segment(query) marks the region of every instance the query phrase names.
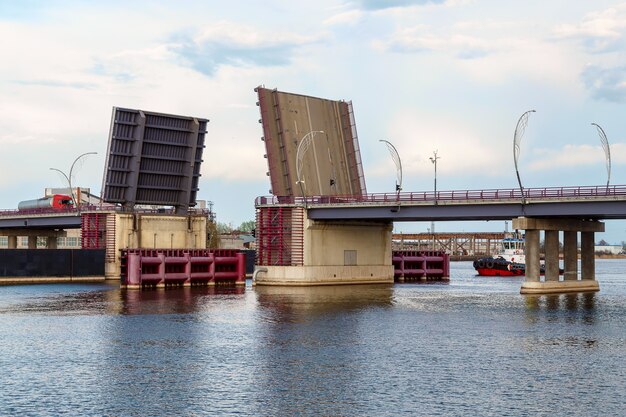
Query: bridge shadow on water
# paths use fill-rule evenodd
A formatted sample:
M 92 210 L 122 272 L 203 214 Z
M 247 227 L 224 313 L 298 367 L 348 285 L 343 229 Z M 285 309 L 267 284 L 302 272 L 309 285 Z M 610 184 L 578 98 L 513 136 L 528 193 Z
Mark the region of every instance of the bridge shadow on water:
M 85 285 L 78 287 L 83 291 L 71 291 L 76 287 L 71 285 L 58 284 L 54 286 L 27 287 L 30 289 L 35 288 L 31 297 L 25 298 L 21 301 L 0 309 L 0 314 L 6 313 L 39 314 L 63 316 L 78 315 L 136 315 L 159 314 L 190 314 L 198 312 L 204 309 L 208 302 L 238 300 L 245 296 L 245 288 L 241 286 L 187 287 L 160 289 L 126 290 L 118 288 L 118 284 Z M 40 294 L 35 290 L 39 288 L 44 289 Z M 54 288 L 54 291 L 46 292 L 46 289 Z M 65 288 L 72 289 L 64 293 Z
M 231 298 L 241 298 L 245 292 L 244 286 L 212 286 L 202 287 L 198 287 L 186 287 L 162 289 L 122 290 L 113 293 L 112 296 L 119 296 L 118 303 L 113 303 L 119 307 L 117 313 L 130 315 L 143 314 L 184 314 L 193 313 L 201 310 L 206 304 L 208 298 L 222 298 L 226 299 Z
M 547 295 L 524 295 L 526 307 L 528 311 L 556 311 L 560 310 L 579 311 L 592 311 L 595 309 L 596 297 L 596 292 L 586 292 L 584 293 L 574 293 Z
M 352 285 L 330 286 L 292 287 L 256 286 L 254 290 L 258 304 L 267 315 L 265 318 L 271 321 L 286 321 L 296 322 L 305 317 L 318 316 L 335 313 L 354 311 L 372 308 L 389 307 L 393 306 L 393 284 L 382 284 L 378 285 Z

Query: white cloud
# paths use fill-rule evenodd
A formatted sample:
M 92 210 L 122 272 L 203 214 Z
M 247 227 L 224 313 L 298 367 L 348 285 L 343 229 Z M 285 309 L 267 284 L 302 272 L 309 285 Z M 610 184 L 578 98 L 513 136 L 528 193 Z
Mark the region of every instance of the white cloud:
M 580 77 L 593 98 L 615 102 L 622 102 L 626 101 L 626 66 L 622 66 L 605 68 L 593 65 L 587 65 L 582 72 Z
M 493 138 L 483 137 L 470 125 L 452 115 L 444 116 L 429 114 L 415 110 L 406 110 L 397 113 L 393 119 L 388 122 L 388 136 L 398 151 L 401 159 L 405 177 L 431 175 L 433 171 L 433 165 L 429 159 L 434 151 L 438 151 L 438 171 L 446 175 L 462 175 L 471 171 L 481 170 L 484 174 L 498 176 L 508 161 L 504 158 L 494 158 L 494 155 L 501 155 L 505 150 L 507 144 L 494 145 Z M 394 166 L 389 155 L 384 151 L 381 144 L 381 151 L 374 167 L 368 167 L 367 176 L 378 177 L 388 176 Z M 489 166 L 490 170 L 484 170 L 484 166 Z
M 398 31 L 392 35 L 385 41 L 376 41 L 374 46 L 378 49 L 388 50 L 401 53 L 424 52 L 429 51 L 443 53 L 451 53 L 460 58 L 477 58 L 482 57 L 496 51 L 500 47 L 498 42 L 483 40 L 476 37 L 460 34 L 454 34 L 447 36 L 440 36 L 434 35 L 431 28 L 422 24 L 421 26 L 403 29 Z
M 573 168 L 591 165 L 600 165 L 605 164 L 606 159 L 604 151 L 601 145 L 594 146 L 590 145 L 583 145 L 567 144 L 558 149 L 537 148 L 533 153 L 533 159 L 528 165 L 529 169 L 536 171 L 548 171 L 557 170 L 560 168 Z M 626 144 L 622 143 L 615 143 L 610 146 L 612 166 L 626 163 Z
M 360 22 L 364 15 L 362 11 L 358 10 L 351 10 L 336 14 L 330 17 L 323 21 L 323 24 L 328 26 L 341 25 L 355 25 Z
M 297 33 L 282 31 L 260 31 L 253 27 L 228 21 L 221 21 L 203 26 L 191 39 L 198 44 L 209 42 L 215 42 L 226 45 L 251 48 L 261 48 L 269 46 L 280 46 L 286 44 L 305 44 L 319 40 L 319 36 L 311 35 L 301 35 Z
M 171 49 L 175 53 L 192 68 L 206 75 L 213 76 L 218 69 L 223 66 L 288 66 L 293 57 L 300 49 L 323 40 L 326 35 L 321 33 L 302 35 L 296 32 L 280 31 L 276 30 L 262 31 L 258 30 L 253 27 L 226 21 L 221 21 L 206 25 L 190 36 L 186 34 L 181 34 L 174 37 Z
M 553 35 L 555 39 L 572 39 L 580 41 L 586 48 L 592 52 L 609 52 L 624 48 L 624 38 L 626 34 L 626 5 L 622 4 L 603 11 L 595 12 L 586 15 L 579 24 L 564 23 L 557 26 L 553 31 Z

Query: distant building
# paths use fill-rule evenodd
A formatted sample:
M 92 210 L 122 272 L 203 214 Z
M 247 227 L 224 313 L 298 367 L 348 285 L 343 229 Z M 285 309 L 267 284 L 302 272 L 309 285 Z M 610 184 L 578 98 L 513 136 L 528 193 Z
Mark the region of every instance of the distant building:
M 595 245 L 595 252 L 599 252 L 613 254 L 619 254 L 623 252 L 623 248 L 622 245 Z
M 255 243 L 255 239 L 252 235 L 242 234 L 223 234 L 219 236 L 220 240 L 220 249 L 254 249 Z

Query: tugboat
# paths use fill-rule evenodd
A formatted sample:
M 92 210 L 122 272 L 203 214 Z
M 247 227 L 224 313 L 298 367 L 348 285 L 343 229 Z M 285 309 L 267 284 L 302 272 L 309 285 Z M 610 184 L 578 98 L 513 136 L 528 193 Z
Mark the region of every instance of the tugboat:
M 500 250 L 495 257 L 490 256 L 478 259 L 472 263 L 479 275 L 484 276 L 514 276 L 525 275 L 525 256 L 524 252 L 525 242 L 524 238 L 520 233 L 516 231 L 502 240 Z M 540 267 L 540 274 L 545 275 L 545 265 L 542 263 Z

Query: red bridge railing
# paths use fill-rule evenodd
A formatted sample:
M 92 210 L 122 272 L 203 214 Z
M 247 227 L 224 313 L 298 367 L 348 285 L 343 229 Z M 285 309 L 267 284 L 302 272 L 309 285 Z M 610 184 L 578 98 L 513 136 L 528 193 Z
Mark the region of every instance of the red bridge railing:
M 70 207 L 54 208 L 50 207 L 27 209 L 20 210 L 16 209 L 0 209 L 0 217 L 5 216 L 32 215 L 62 214 L 79 214 L 86 211 L 109 211 L 152 214 L 172 214 L 176 211 L 172 208 L 126 208 L 116 205 L 106 204 L 104 205 L 82 205 L 79 207 Z M 213 218 L 214 216 L 210 209 L 190 208 L 189 211 L 190 214 L 203 214 Z
M 520 188 L 512 189 L 459 190 L 445 191 L 438 191 L 435 196 L 434 191 L 390 193 L 374 193 L 355 196 L 309 196 L 305 198 L 296 196 L 264 196 L 256 198 L 255 205 L 305 204 L 305 202 L 312 205 L 321 204 L 353 204 L 415 202 L 453 201 L 457 202 L 470 201 L 478 201 L 493 202 L 511 200 L 521 200 L 522 196 Z M 531 188 L 524 189 L 524 198 L 528 201 L 537 200 L 569 198 L 593 198 L 626 196 L 626 185 L 576 186 Z

